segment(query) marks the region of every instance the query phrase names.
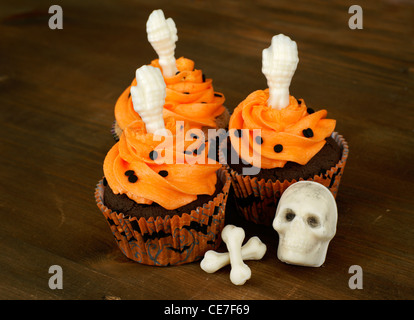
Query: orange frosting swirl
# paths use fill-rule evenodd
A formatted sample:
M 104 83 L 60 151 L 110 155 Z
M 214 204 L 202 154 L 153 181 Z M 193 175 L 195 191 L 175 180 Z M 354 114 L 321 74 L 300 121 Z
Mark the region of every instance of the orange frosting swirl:
M 156 136 L 146 132 L 144 122 L 140 120 L 135 121 L 125 128 L 119 140 L 110 150 L 106 156 L 103 167 L 105 177 L 114 194 L 125 194 L 131 199 L 140 204 L 151 204 L 155 202 L 168 210 L 176 209 L 197 199 L 197 195 L 206 194 L 210 195 L 214 194 L 217 180 L 216 172 L 221 166 L 218 162 L 208 159 L 208 143 L 200 139 L 196 141 L 185 141 L 182 147 L 183 150 L 193 150 L 205 144 L 196 155 L 186 155 L 178 150 L 177 139 L 176 118 L 165 118 L 165 127 L 172 132 L 171 140 L 167 137 Z M 183 128 L 177 130 L 183 130 L 183 136 L 191 132 L 187 123 Z M 159 161 L 160 157 L 166 158 L 173 155 L 174 161 Z M 182 156 L 182 162 L 176 160 Z
M 223 113 L 225 109 L 223 105 L 225 99 L 223 94 L 215 92 L 212 83 L 212 79 L 205 79 L 201 70 L 194 69 L 194 62 L 181 56 L 176 62 L 178 73 L 171 77 L 164 77 L 166 85 L 166 99 L 163 114 L 164 118 L 172 116 L 179 120 L 183 120 L 189 123 L 192 128 L 197 128 L 208 127 L 217 128 L 215 118 Z M 135 120 L 139 120 L 140 117 L 133 107 L 132 100 L 130 96 L 130 86 L 120 96 L 115 106 L 115 117 L 119 126 L 122 130 Z M 162 70 L 157 59 L 151 62 L 151 66 L 157 67 Z M 134 86 L 138 83 L 135 78 L 130 85 Z
M 283 167 L 289 161 L 303 165 L 307 164 L 312 157 L 319 152 L 326 143 L 325 138 L 329 137 L 335 128 L 336 120 L 326 119 L 327 111 L 323 110 L 315 112 L 308 110 L 303 99 L 299 105 L 297 98 L 290 96 L 289 106 L 279 110 L 268 107 L 269 89 L 253 91 L 234 111 L 229 122 L 229 132 L 232 145 L 242 159 L 251 164 L 255 164 L 255 157 L 260 157 L 260 167 L 264 169 Z M 242 130 L 242 138 L 239 138 L 239 133 L 234 129 L 249 129 L 248 138 Z M 253 136 L 253 129 L 260 129 L 260 137 Z

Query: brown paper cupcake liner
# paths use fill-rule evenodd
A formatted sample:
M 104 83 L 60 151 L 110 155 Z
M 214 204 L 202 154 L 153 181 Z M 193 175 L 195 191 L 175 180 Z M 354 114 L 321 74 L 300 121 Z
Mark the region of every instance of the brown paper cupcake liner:
M 108 223 L 118 246 L 125 256 L 137 262 L 148 265 L 161 266 L 178 265 L 200 260 L 208 250 L 216 250 L 221 243 L 221 232 L 224 226 L 225 218 L 225 211 L 229 189 L 231 184 L 229 173 L 222 167 L 217 173 L 218 177 L 223 183 L 223 189 L 214 199 L 192 211 L 181 215 L 151 218 L 147 219 L 128 216 L 122 213 L 114 212 L 103 204 L 104 188 L 102 179 L 96 186 L 95 195 L 97 205 L 102 212 Z
M 222 152 L 226 146 L 226 139 L 221 143 L 219 155 L 219 161 L 223 164 L 230 174 L 235 197 L 237 210 L 246 220 L 251 221 L 257 224 L 271 225 L 273 221 L 278 202 L 283 192 L 291 185 L 299 181 L 305 180 L 318 182 L 330 189 L 335 198 L 337 194 L 341 178 L 343 173 L 348 156 L 349 150 L 348 144 L 343 137 L 334 131 L 331 136 L 338 144 L 342 149 L 342 156 L 339 162 L 333 167 L 323 174 L 315 175 L 314 177 L 307 179 L 276 181 L 262 179 L 260 180 L 256 177 L 252 176 L 242 175 L 229 167 Z

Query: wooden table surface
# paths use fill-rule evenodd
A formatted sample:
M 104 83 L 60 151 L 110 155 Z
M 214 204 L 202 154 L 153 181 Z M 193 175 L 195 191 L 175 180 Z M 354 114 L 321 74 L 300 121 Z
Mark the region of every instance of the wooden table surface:
M 413 39 L 414 3 L 407 0 L 371 0 L 356 2 L 363 8 L 363 29 L 351 30 L 348 25 L 350 1 L 292 0 L 228 1 L 87 1 L 59 1 L 63 11 L 63 30 L 48 28 L 50 1 L 26 1 L 1 1 L 0 8 L 0 131 L 1 150 L 0 201 L 2 221 L 0 225 L 0 298 L 5 299 L 181 299 L 185 300 L 362 299 L 414 299 L 414 199 L 414 148 Z M 197 68 L 213 79 L 216 90 L 225 94 L 227 107 L 231 110 L 252 91 L 266 88 L 266 80 L 261 71 L 262 50 L 269 46 L 273 35 L 284 32 L 298 43 L 300 61 L 291 86 L 291 93 L 316 109 L 327 108 L 329 117 L 337 120 L 336 130 L 349 142 L 350 153 L 337 198 L 339 217 L 336 235 L 330 245 L 325 263 L 320 269 L 287 265 L 277 259 L 277 233 L 271 228 L 246 223 L 236 215 L 232 201 L 228 202 L 227 221 L 245 228 L 247 238 L 257 234 L 267 246 L 268 251 L 262 260 L 248 262 L 253 276 L 244 286 L 234 286 L 229 279 L 230 266 L 210 275 L 202 271 L 197 263 L 165 268 L 140 265 L 123 256 L 94 200 L 95 184 L 101 179 L 103 158 L 114 143 L 110 132 L 116 99 L 131 81 L 137 68 L 150 62 L 156 55 L 146 38 L 145 23 L 152 10 L 160 8 L 175 20 L 178 30 L 176 57 L 184 56 L 195 60 Z M 63 289 L 52 289 L 48 286 L 51 265 L 61 266 L 63 274 Z M 363 273 L 363 289 L 351 289 L 349 268 L 354 265 L 361 266 Z

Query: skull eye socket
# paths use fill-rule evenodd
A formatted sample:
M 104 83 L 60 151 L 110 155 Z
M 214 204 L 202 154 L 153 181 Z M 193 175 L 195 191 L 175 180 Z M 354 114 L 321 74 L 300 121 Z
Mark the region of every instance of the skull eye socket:
M 285 217 L 286 221 L 290 222 L 291 221 L 295 218 L 296 215 L 295 214 L 291 209 L 287 209 L 286 214 L 285 212 Z
M 316 228 L 320 226 L 319 219 L 317 217 L 313 216 L 309 216 L 307 219 L 307 224 L 312 228 Z

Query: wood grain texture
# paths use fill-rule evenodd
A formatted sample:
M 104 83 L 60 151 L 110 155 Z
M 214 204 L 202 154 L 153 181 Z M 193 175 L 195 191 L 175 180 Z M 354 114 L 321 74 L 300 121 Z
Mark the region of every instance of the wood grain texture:
M 49 30 L 48 25 L 50 1 L 26 1 L 0 3 L 0 149 L 0 205 L 2 221 L 0 225 L 0 299 L 102 299 L 106 297 L 118 297 L 122 299 L 259 299 L 414 299 L 414 240 L 414 104 L 413 83 L 414 65 L 413 38 L 414 4 L 409 0 L 360 1 L 364 11 L 363 30 L 350 30 L 348 8 L 354 1 L 289 0 L 231 1 L 87 1 L 61 1 L 64 19 L 63 30 Z M 115 101 L 132 79 L 135 69 L 157 57 L 146 38 L 145 23 L 151 11 L 160 8 L 175 20 L 178 30 L 176 57 L 184 56 L 195 60 L 196 66 L 213 79 L 216 90 L 225 94 L 227 107 L 231 110 L 251 92 L 266 87 L 266 80 L 261 71 L 261 51 L 269 46 L 272 35 L 284 32 L 298 43 L 300 62 L 292 82 L 291 93 L 315 109 L 327 108 L 329 118 L 337 119 L 337 131 L 344 135 L 350 146 L 350 154 L 337 198 L 339 216 L 337 233 L 330 245 L 326 262 L 320 269 L 285 265 L 276 258 L 277 234 L 273 229 L 249 224 L 236 216 L 232 203 L 228 204 L 227 221 L 246 228 L 246 237 L 257 235 L 267 244 L 268 250 L 263 260 L 249 262 L 253 277 L 243 286 L 234 286 L 229 280 L 229 266 L 213 274 L 205 274 L 196 263 L 176 267 L 160 268 L 141 265 L 126 259 L 117 247 L 105 220 L 96 205 L 93 196 L 95 185 L 102 176 L 102 160 L 114 142 L 110 134 Z M 51 290 L 48 286 L 48 267 L 57 264 L 63 268 L 63 290 Z M 360 265 L 363 269 L 363 290 L 351 290 L 348 286 L 350 265 Z

